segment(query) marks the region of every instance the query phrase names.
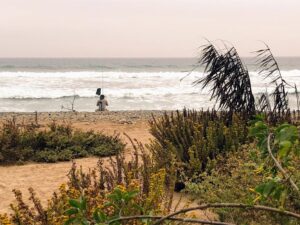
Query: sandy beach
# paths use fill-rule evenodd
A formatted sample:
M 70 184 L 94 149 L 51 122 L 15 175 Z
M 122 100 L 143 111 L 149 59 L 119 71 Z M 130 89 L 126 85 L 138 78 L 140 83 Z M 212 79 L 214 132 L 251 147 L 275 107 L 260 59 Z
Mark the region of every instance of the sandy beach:
M 277 1 L 215 1 L 207 0 L 167 1 L 133 0 L 129 1 L 15 0 L 1 1 L 0 28 L 0 225 L 113 224 L 217 224 L 221 225 L 246 224 L 300 224 L 300 34 L 298 30 L 300 18 L 300 0 Z

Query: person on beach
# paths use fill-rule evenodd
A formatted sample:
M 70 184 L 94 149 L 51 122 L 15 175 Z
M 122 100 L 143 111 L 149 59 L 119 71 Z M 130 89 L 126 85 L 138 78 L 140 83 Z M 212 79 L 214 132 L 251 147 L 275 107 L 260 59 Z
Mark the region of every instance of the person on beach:
M 95 111 L 106 111 L 107 109 L 106 107 L 108 106 L 108 102 L 105 97 L 104 95 L 100 95 L 100 98 L 97 102 L 98 109 Z

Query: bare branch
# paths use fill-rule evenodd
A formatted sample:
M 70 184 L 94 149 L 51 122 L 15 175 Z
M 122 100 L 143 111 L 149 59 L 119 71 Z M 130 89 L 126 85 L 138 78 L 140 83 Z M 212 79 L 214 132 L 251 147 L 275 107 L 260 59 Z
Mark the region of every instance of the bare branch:
M 173 217 L 177 215 L 197 210 L 204 210 L 210 208 L 240 208 L 252 210 L 258 210 L 272 212 L 296 218 L 296 219 L 300 220 L 300 214 L 276 208 L 260 205 L 251 205 L 239 203 L 210 203 L 212 204 L 207 203 L 209 204 L 204 204 L 194 207 L 183 209 L 170 214 L 160 219 L 153 224 L 153 225 L 157 225 L 162 223 L 163 221 Z
M 61 105 L 61 109 L 65 109 L 73 112 L 77 111 L 75 109 L 75 102 L 78 96 L 74 93 L 72 101 L 70 101 L 70 106 L 72 107 L 67 107 L 63 105 Z
M 274 162 L 276 166 L 284 176 L 289 182 L 295 191 L 297 191 L 299 195 L 299 189 L 297 185 L 295 183 L 291 178 L 291 176 L 289 176 L 289 175 L 284 169 L 279 162 L 275 157 L 272 152 L 270 145 L 270 141 L 272 134 L 269 134 L 267 141 L 267 146 L 269 154 Z
M 217 225 L 235 225 L 231 223 L 230 223 L 215 221 L 202 220 L 198 219 L 182 218 L 169 218 L 166 220 L 178 221 L 188 223 L 208 224 Z M 156 219 L 160 219 L 163 217 L 161 216 L 156 216 L 143 215 L 139 216 L 133 216 L 123 217 L 112 220 L 108 222 L 107 223 L 107 224 L 111 224 L 118 221 L 122 221 L 140 219 L 152 219 L 152 220 Z

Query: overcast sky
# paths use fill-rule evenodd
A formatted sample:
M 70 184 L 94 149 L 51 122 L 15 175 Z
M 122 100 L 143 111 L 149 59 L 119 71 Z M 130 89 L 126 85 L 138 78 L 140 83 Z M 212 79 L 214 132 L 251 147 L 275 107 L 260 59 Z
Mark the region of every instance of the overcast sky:
M 203 38 L 205 37 L 211 40 L 222 39 L 229 41 L 235 45 L 242 56 L 249 56 L 251 52 L 263 46 L 258 40 L 262 40 L 268 43 L 273 50 L 274 54 L 278 56 L 300 56 L 300 0 L 1 0 L 0 9 L 0 57 L 191 57 L 196 56 L 198 46 L 204 43 Z

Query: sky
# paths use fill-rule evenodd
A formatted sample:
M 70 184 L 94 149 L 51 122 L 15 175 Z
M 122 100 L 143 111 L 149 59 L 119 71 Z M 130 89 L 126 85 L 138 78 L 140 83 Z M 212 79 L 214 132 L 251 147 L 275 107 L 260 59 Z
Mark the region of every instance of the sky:
M 205 38 L 212 41 L 217 40 L 217 44 L 221 45 L 219 40 L 225 40 L 236 47 L 241 56 L 250 56 L 252 51 L 262 48 L 262 41 L 267 42 L 276 56 L 300 56 L 300 0 L 1 0 L 0 17 L 0 57 L 195 57 L 198 53 L 198 47 L 205 43 Z

